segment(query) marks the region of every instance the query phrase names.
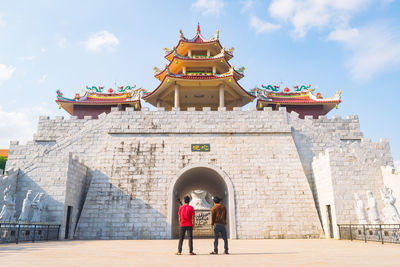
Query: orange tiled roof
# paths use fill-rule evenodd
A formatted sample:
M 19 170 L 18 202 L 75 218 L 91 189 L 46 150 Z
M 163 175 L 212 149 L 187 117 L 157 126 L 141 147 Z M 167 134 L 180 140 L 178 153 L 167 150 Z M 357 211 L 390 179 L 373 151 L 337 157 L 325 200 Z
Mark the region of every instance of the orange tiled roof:
M 8 157 L 9 149 L 0 149 L 0 156 L 6 157 L 7 158 Z

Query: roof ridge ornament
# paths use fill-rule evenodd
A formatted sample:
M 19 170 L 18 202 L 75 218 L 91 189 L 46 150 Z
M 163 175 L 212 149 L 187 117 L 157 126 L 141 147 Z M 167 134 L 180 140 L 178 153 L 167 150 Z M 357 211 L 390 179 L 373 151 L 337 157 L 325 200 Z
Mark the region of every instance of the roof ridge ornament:
M 155 73 L 156 74 L 161 72 L 162 70 L 157 67 L 154 67 L 153 69 Z
M 180 35 L 180 39 L 185 39 L 182 29 L 179 30 Z
M 201 31 L 200 30 L 200 24 L 198 22 L 197 29 L 197 30 L 198 35 Z

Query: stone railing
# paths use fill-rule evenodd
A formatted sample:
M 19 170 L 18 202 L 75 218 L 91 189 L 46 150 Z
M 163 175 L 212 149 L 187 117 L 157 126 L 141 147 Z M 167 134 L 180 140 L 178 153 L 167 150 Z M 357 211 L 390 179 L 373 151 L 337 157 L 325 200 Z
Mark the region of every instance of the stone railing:
M 387 243 L 393 243 L 400 244 L 400 224 L 338 224 L 339 232 L 339 238 L 342 240 L 361 240 L 365 242 L 370 241 L 381 242 L 382 244 Z
M 40 241 L 59 240 L 59 236 L 61 224 L 35 223 L 8 222 L 0 222 L 0 243 L 8 243 L 31 242 Z

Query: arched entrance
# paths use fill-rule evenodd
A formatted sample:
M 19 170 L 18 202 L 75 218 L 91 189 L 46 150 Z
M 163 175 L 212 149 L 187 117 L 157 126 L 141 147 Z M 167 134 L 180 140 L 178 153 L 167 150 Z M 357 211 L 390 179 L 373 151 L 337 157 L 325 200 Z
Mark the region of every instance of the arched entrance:
M 202 165 L 199 164 L 188 166 L 180 171 L 170 184 L 169 193 L 168 216 L 168 221 L 170 225 L 170 234 L 171 238 L 176 238 L 178 235 L 179 224 L 178 226 L 178 217 L 177 213 L 180 206 L 179 199 L 183 199 L 184 196 L 195 190 L 202 190 L 206 191 L 213 196 L 217 196 L 222 198 L 222 202 L 226 207 L 228 212 L 227 219 L 227 227 L 228 237 L 232 238 L 236 238 L 235 206 L 234 203 L 234 192 L 232 183 L 227 175 L 217 167 L 210 165 Z

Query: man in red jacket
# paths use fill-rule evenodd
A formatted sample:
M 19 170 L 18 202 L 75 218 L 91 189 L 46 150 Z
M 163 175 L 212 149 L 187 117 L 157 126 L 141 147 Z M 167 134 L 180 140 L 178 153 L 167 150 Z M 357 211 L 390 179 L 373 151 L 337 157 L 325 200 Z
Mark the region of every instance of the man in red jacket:
M 193 233 L 195 222 L 195 212 L 193 207 L 189 205 L 190 200 L 190 196 L 185 196 L 184 199 L 185 204 L 181 206 L 178 212 L 180 228 L 179 240 L 178 249 L 177 255 L 181 255 L 182 251 L 182 246 L 186 231 L 188 232 L 189 245 L 190 255 L 196 255 L 193 251 Z

